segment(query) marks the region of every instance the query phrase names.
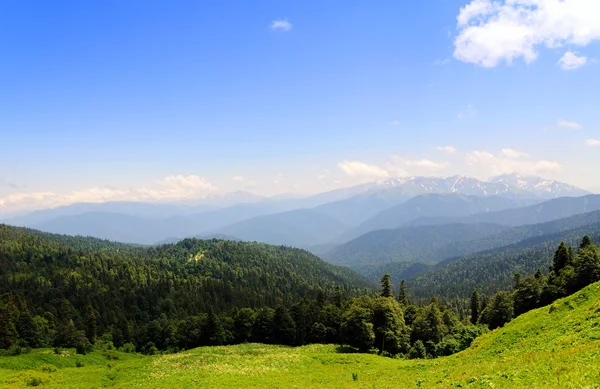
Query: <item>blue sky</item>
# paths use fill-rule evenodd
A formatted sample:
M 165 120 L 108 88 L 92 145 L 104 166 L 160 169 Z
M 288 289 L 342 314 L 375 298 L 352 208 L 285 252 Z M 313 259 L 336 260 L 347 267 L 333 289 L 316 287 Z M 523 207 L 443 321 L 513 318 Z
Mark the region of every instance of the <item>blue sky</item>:
M 487 0 L 366 1 L 214 1 L 51 1 L 4 0 L 0 6 L 0 213 L 80 201 L 125 200 L 169 200 L 244 189 L 266 195 L 289 192 L 312 193 L 372 180 L 407 175 L 469 175 L 481 178 L 514 171 L 557 179 L 588 188 L 600 187 L 600 175 L 593 172 L 600 163 L 600 2 L 593 0 L 520 0 L 491 2 Z

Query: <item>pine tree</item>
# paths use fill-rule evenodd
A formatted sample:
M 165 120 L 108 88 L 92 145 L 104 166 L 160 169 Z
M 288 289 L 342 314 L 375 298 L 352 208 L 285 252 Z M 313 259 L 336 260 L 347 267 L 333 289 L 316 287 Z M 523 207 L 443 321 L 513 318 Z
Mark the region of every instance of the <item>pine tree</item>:
M 405 280 L 402 280 L 400 284 L 398 300 L 400 304 L 404 307 L 407 307 L 409 304 L 408 296 L 406 290 L 406 285 Z
M 11 346 L 16 341 L 18 336 L 17 331 L 15 326 L 15 322 L 19 315 L 18 310 L 11 296 L 9 296 L 8 300 L 4 306 L 0 306 L 0 348 L 5 349 Z
M 208 312 L 207 318 L 205 324 L 203 337 L 206 345 L 219 345 L 223 343 L 224 339 L 224 332 L 218 317 L 217 317 L 212 308 L 210 305 Z
M 381 296 L 384 297 L 392 297 L 391 288 L 392 286 L 390 280 L 390 276 L 389 274 L 385 274 L 381 279 L 380 284 L 381 282 Z
M 561 242 L 558 248 L 555 253 L 553 263 L 553 269 L 556 274 L 571 262 L 571 257 L 568 249 L 564 242 Z
M 39 342 L 36 338 L 36 331 L 33 319 L 28 308 L 24 306 L 20 313 L 18 318 L 15 324 L 20 339 L 26 343 L 30 347 L 37 347 Z
M 471 316 L 470 320 L 472 324 L 477 324 L 478 319 L 480 310 L 480 300 L 478 292 L 474 290 L 471 297 Z
M 288 310 L 281 304 L 276 307 L 273 319 L 273 333 L 274 339 L 276 344 L 293 345 L 295 341 L 296 333 L 296 327 L 294 321 L 291 316 Z
M 543 279 L 543 275 L 540 269 L 538 268 L 534 276 L 535 279 L 537 280 L 541 280 Z
M 85 332 L 85 335 L 89 342 L 93 343 L 97 335 L 97 329 L 96 316 L 93 309 L 91 305 L 86 306 Z M 116 342 L 119 343 L 119 341 Z
M 579 248 L 580 250 L 583 249 L 590 247 L 592 245 L 592 241 L 590 237 L 587 235 L 586 234 L 583 238 Z

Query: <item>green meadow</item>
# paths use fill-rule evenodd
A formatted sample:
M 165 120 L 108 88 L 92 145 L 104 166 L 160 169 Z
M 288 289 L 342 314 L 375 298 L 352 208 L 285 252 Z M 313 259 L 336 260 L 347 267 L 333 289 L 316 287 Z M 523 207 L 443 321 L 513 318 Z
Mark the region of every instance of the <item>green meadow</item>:
M 600 283 L 596 283 L 569 297 L 522 315 L 503 327 L 485 334 L 476 340 L 470 348 L 453 356 L 427 360 L 413 360 L 393 359 L 372 354 L 347 353 L 335 345 L 311 345 L 297 348 L 256 344 L 199 348 L 175 354 L 148 356 L 112 351 L 95 351 L 86 355 L 77 355 L 74 350 L 64 350 L 59 356 L 51 349 L 33 350 L 25 355 L 0 357 L 0 386 L 7 388 L 42 387 L 47 388 L 226 388 L 415 388 L 600 388 Z

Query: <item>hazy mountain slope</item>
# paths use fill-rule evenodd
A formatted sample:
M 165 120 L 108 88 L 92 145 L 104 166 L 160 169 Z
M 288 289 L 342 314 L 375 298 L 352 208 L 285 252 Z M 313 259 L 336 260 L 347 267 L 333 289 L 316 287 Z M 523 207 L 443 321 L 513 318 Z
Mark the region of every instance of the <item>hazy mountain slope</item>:
M 356 269 L 360 266 L 363 270 L 360 274 L 373 273 L 371 269 L 367 269 L 369 263 L 375 266 L 385 262 L 417 262 L 434 264 L 445 259 L 488 250 L 513 244 L 531 238 L 552 235 L 600 223 L 600 210 L 590 213 L 582 214 L 545 223 L 508 228 L 504 226 L 480 223 L 474 224 L 447 224 L 436 226 L 426 226 L 406 227 L 398 229 L 374 231 L 341 245 L 320 256 L 333 263 L 349 265 Z
M 43 222 L 32 225 L 32 228 L 47 232 L 59 234 L 89 236 L 97 238 L 128 243 L 151 244 L 163 238 L 169 231 L 169 227 L 157 220 L 147 219 L 143 219 L 136 217 L 122 214 L 98 212 L 89 212 L 84 214 L 69 216 L 62 216 Z
M 546 272 L 553 259 L 554 253 L 559 243 L 563 241 L 573 246 L 577 246 L 584 235 L 589 235 L 595 243 L 600 241 L 600 223 L 550 235 L 526 239 L 511 245 L 446 260 L 436 265 L 430 270 L 418 275 L 413 279 L 407 280 L 412 294 L 418 297 L 425 298 L 434 294 L 450 299 L 455 298 L 467 298 L 474 289 L 487 294 L 512 287 L 512 276 L 518 272 L 522 274 L 532 274 L 538 269 Z
M 442 216 L 448 217 L 465 216 L 483 212 L 489 212 L 518 207 L 529 200 L 519 200 L 509 199 L 497 196 L 482 197 L 452 194 L 429 194 L 415 197 L 403 203 L 387 209 L 383 211 L 352 229 L 344 233 L 337 241 L 348 241 L 366 233 L 377 230 L 397 228 L 415 219 L 425 216 L 437 217 Z
M 407 195 L 390 190 L 385 190 L 372 194 L 368 193 L 351 197 L 347 199 L 329 203 L 313 208 L 313 210 L 337 219 L 345 224 L 349 226 L 355 226 L 367 220 L 380 212 L 393 206 L 406 201 L 411 198 Z
M 170 238 L 179 240 L 188 237 L 206 234 L 219 228 L 256 216 L 281 212 L 281 207 L 277 203 L 265 202 L 251 204 L 242 204 L 227 208 L 198 214 L 174 216 L 162 219 L 142 218 L 124 214 L 104 212 L 90 212 L 53 218 L 45 221 L 28 225 L 29 227 L 53 233 L 89 236 L 105 239 L 130 243 L 151 244 Z
M 344 224 L 334 218 L 312 210 L 304 209 L 253 218 L 223 228 L 214 232 L 237 237 L 245 241 L 256 241 L 273 244 L 303 247 L 328 242 L 347 228 Z
M 411 262 L 436 263 L 450 255 L 447 251 L 447 246 L 456 244 L 463 241 L 475 239 L 496 234 L 506 229 L 503 225 L 483 224 L 450 224 L 438 226 L 427 226 L 373 231 L 336 247 L 322 256 L 327 261 L 348 266 L 353 266 L 371 264 L 379 264 L 385 262 Z
M 516 209 L 507 209 L 501 211 L 477 214 L 466 217 L 421 217 L 405 224 L 410 225 L 428 225 L 450 223 L 489 223 L 513 226 L 542 223 L 568 217 L 579 214 L 600 210 L 600 195 L 589 195 L 580 197 L 566 197 L 549 200 L 542 203 L 532 205 Z
M 182 216 L 207 212 L 217 210 L 217 207 L 210 205 L 188 205 L 173 203 L 166 203 L 162 204 L 137 202 L 107 202 L 105 203 L 79 203 L 43 210 L 38 210 L 22 216 L 3 220 L 6 224 L 21 226 L 31 226 L 64 216 L 73 216 L 91 212 L 108 213 L 116 213 L 141 218 L 159 219 L 174 216 Z

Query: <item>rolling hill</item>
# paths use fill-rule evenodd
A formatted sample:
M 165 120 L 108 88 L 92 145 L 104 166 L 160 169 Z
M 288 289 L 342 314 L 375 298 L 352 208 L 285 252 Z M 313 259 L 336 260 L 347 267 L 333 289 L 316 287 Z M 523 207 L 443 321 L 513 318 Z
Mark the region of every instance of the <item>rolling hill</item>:
M 514 227 L 508 227 L 495 224 L 476 223 L 470 224 L 449 224 L 407 227 L 390 230 L 373 231 L 344 244 L 337 246 L 320 255 L 325 259 L 333 263 L 345 264 L 353 267 L 361 265 L 364 270 L 368 264 L 380 264 L 388 262 L 418 262 L 426 264 L 435 264 L 443 260 L 459 256 L 493 249 L 517 243 L 532 238 L 552 235 L 600 223 L 600 211 L 595 211 L 548 222 Z
M 571 296 L 556 301 L 551 305 L 532 310 L 514 319 L 504 326 L 481 336 L 466 350 L 454 355 L 430 360 L 411 360 L 393 359 L 373 354 L 345 353 L 334 345 L 312 345 L 300 347 L 271 346 L 259 344 L 245 344 L 233 346 L 204 347 L 174 354 L 147 356 L 113 351 L 114 359 L 107 365 L 106 358 L 98 351 L 85 355 L 56 356 L 48 349 L 35 350 L 27 354 L 14 357 L 0 357 L 0 381 L 8 388 L 21 388 L 33 381 L 51 388 L 86 387 L 99 386 L 103 383 L 121 387 L 139 387 L 144 388 L 167 387 L 173 388 L 199 386 L 204 388 L 247 387 L 250 381 L 255 388 L 284 387 L 317 387 L 322 388 L 361 387 L 384 388 L 392 386 L 398 387 L 449 388 L 463 387 L 528 388 L 593 388 L 599 385 L 600 328 L 597 324 L 600 319 L 600 283 L 595 283 Z
M 596 242 L 600 241 L 600 222 L 571 230 L 527 239 L 513 244 L 485 251 L 448 259 L 433 266 L 427 271 L 421 273 L 407 280 L 407 284 L 411 294 L 419 298 L 426 298 L 432 294 L 448 299 L 465 299 L 475 289 L 486 294 L 494 293 L 499 290 L 509 289 L 512 285 L 514 273 L 531 274 L 538 269 L 547 272 L 548 267 L 552 262 L 557 247 L 562 240 L 570 246 L 577 247 L 583 236 L 588 235 Z M 404 278 L 405 264 L 396 276 Z

